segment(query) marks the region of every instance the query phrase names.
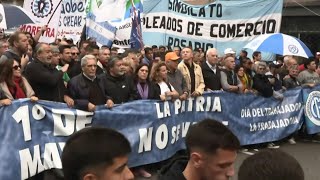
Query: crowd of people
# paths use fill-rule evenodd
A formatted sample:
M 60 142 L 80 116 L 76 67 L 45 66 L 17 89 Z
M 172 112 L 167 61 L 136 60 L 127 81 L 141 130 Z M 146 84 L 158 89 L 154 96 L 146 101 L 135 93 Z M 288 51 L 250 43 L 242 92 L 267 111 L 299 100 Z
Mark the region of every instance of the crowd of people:
M 214 48 L 209 49 L 205 52 L 200 48 L 194 49 L 190 47 L 178 47 L 152 46 L 141 49 L 122 49 L 104 46 L 99 47 L 95 41 L 91 39 L 85 40 L 76 45 L 72 40 L 62 39 L 50 44 L 37 42 L 38 36 L 33 37 L 28 33 L 17 31 L 8 38 L 0 39 L 0 105 L 10 105 L 14 99 L 29 98 L 33 101 L 44 100 L 66 103 L 69 107 L 94 112 L 97 105 L 103 105 L 107 108 L 111 108 L 116 104 L 120 104 L 139 99 L 173 100 L 177 99 L 184 100 L 190 97 L 201 96 L 204 92 L 223 91 L 234 93 L 253 93 L 267 98 L 272 97 L 282 101 L 284 90 L 301 86 L 313 87 L 320 83 L 320 67 L 318 67 L 320 52 L 313 58 L 301 60 L 291 56 L 277 57 L 276 61 L 269 63 L 262 60 L 260 51 L 254 52 L 251 59 L 247 56 L 247 52 L 243 50 L 236 57 L 236 52 L 230 48 L 224 49 L 223 56 L 219 56 L 218 50 Z M 292 145 L 295 141 L 293 136 L 288 138 Z M 269 143 L 267 147 L 278 148 L 274 144 Z M 232 148 L 227 145 L 227 149 L 237 149 L 238 145 Z M 144 176 L 150 176 L 145 171 Z M 45 31 L 45 27 L 39 32 Z M 241 149 L 246 152 L 246 148 Z
M 225 126 L 221 123 L 212 119 L 206 119 L 196 124 L 191 126 L 186 136 L 185 141 L 187 152 L 186 156 L 181 156 L 172 160 L 159 171 L 157 179 L 162 180 L 227 180 L 236 174 L 234 167 L 240 145 L 238 138 Z M 86 180 L 96 179 L 129 180 L 134 179 L 134 175 L 130 170 L 127 163 L 131 150 L 129 141 L 120 133 L 112 129 L 97 127 L 89 127 L 81 130 L 72 135 L 68 140 L 62 154 L 62 163 L 65 179 Z M 238 176 L 238 180 L 304 180 L 304 172 L 298 161 L 290 155 L 280 150 L 264 150 L 244 160 L 239 169 Z M 98 151 L 92 151 L 92 149 L 98 149 Z

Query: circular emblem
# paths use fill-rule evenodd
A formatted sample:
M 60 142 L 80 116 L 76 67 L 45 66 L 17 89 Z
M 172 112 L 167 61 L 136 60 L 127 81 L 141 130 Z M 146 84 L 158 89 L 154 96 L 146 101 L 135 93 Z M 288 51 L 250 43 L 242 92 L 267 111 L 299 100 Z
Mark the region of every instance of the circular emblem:
M 48 16 L 51 12 L 53 8 L 52 0 L 33 0 L 33 2 L 31 4 L 31 8 L 33 13 L 36 17 L 43 18 Z
M 309 120 L 315 124 L 315 125 L 320 126 L 320 92 L 318 91 L 314 91 L 310 93 L 307 99 L 305 107 L 305 114 Z
M 297 54 L 299 51 L 299 49 L 294 45 L 289 45 L 288 48 L 289 52 L 294 53 L 292 54 Z

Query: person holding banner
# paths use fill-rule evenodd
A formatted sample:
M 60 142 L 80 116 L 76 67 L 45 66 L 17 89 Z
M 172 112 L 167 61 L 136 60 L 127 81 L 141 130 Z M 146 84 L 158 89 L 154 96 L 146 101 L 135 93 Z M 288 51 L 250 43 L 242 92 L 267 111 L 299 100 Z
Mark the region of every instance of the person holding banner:
M 113 103 L 110 97 L 106 97 L 104 93 L 103 88 L 100 77 L 96 77 L 97 61 L 96 56 L 90 55 L 85 55 L 81 60 L 82 73 L 72 78 L 68 84 L 68 94 L 74 99 L 75 103 L 75 108 L 79 108 L 79 109 L 93 112 L 96 108 L 96 105 L 101 105 L 105 104 L 106 108 L 107 107 L 112 109 Z
M 202 179 L 227 180 L 235 174 L 234 169 L 234 164 L 237 156 L 237 152 L 240 147 L 240 143 L 237 137 L 225 126 L 221 123 L 212 119 L 205 119 L 190 127 L 185 139 L 185 143 L 189 154 L 188 158 L 184 157 L 175 160 L 168 165 L 161 169 L 158 178 L 160 180 L 198 180 Z
M 153 65 L 150 77 L 151 81 L 152 81 L 158 84 L 160 88 L 160 99 L 164 101 L 167 100 L 174 100 L 178 98 L 179 98 L 179 94 L 169 82 L 168 83 L 167 76 L 167 68 L 165 63 L 164 62 L 160 62 Z
M 21 71 L 21 67 L 17 61 L 12 59 L 8 59 L 8 60 L 0 62 L 0 88 L 3 92 L 6 98 L 10 99 L 11 100 L 23 98 L 30 98 L 32 102 L 33 101 L 37 101 L 38 99 L 35 95 L 35 94 L 32 88 L 28 82 L 27 79 L 22 76 Z
M 205 85 L 204 81 L 201 67 L 193 62 L 193 52 L 191 48 L 189 47 L 185 47 L 184 49 L 183 47 L 181 54 L 183 61 L 180 62 L 178 66 L 178 68 L 182 73 L 187 83 L 188 89 L 188 90 L 193 97 L 202 95 L 202 94 L 204 91 Z
M 226 55 L 224 58 L 224 69 L 222 69 L 220 74 L 221 76 L 221 83 L 222 89 L 228 92 L 241 93 L 242 93 L 243 87 L 243 86 L 235 71 L 234 72 L 235 66 L 235 59 L 234 55 Z
M 136 68 L 135 75 L 135 81 L 137 85 L 137 89 L 138 99 L 159 99 L 160 101 L 160 88 L 153 82 L 149 81 L 148 77 L 149 73 L 149 68 L 147 64 L 141 64 Z
M 167 66 L 168 70 L 167 75 L 168 81 L 174 88 L 179 94 L 179 99 L 181 100 L 185 100 L 188 98 L 189 94 L 187 84 L 181 72 L 177 69 L 178 67 L 179 62 L 180 58 L 181 57 L 177 56 L 175 52 L 168 52 L 165 56 L 165 62 Z
M 205 89 L 206 91 L 210 91 L 221 90 L 221 82 L 220 71 L 221 71 L 217 64 L 218 64 L 218 53 L 217 49 L 213 48 L 211 48 L 207 50 L 206 57 L 206 61 L 202 63 L 202 71 L 205 84 Z
M 131 151 L 130 143 L 129 142 L 124 135 L 112 129 L 100 127 L 88 127 L 90 128 L 85 128 L 71 135 L 67 141 L 62 153 L 62 166 L 65 180 L 133 180 L 134 176 L 128 166 L 128 156 Z
M 111 58 L 111 59 L 108 63 L 108 71 L 106 74 L 102 74 L 100 75 L 101 79 L 101 83 L 103 83 L 104 90 L 103 88 L 103 90 L 107 96 L 111 97 L 113 103 L 117 104 L 121 104 L 130 101 L 136 100 L 137 98 L 137 93 L 136 87 L 131 77 L 125 75 L 125 68 L 123 59 L 117 56 Z

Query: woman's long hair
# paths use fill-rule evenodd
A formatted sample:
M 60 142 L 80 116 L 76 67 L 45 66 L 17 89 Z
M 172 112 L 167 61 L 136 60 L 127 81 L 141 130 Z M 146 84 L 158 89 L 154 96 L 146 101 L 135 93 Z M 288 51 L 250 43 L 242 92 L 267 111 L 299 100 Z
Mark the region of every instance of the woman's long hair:
M 0 62 L 0 83 L 6 82 L 7 85 L 10 89 L 10 87 L 15 88 L 16 86 L 14 82 L 13 71 L 13 65 L 15 60 L 11 59 L 7 59 Z M 25 93 L 26 91 L 26 89 L 22 80 L 21 80 L 19 84 L 21 88 L 22 88 Z
M 165 82 L 168 80 L 163 80 L 161 76 L 160 75 L 160 69 L 162 66 L 166 66 L 167 65 L 163 62 L 161 61 L 153 65 L 150 75 L 150 80 L 154 82 L 158 83 L 162 81 L 166 81 Z
M 145 66 L 147 67 L 149 72 L 148 71 L 148 75 L 146 81 L 147 83 L 149 81 L 150 71 L 149 66 L 147 64 L 143 63 L 141 64 L 139 64 L 136 68 L 134 74 L 134 82 L 136 83 L 140 82 L 139 81 L 138 73 L 141 68 Z

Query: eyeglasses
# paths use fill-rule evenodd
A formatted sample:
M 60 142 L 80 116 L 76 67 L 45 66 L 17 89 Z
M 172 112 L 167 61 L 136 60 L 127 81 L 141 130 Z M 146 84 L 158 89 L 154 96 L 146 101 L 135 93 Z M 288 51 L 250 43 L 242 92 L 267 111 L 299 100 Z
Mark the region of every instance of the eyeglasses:
M 17 70 L 22 67 L 20 65 L 16 65 L 12 67 L 14 70 Z
M 81 53 L 70 53 L 73 55 L 79 55 Z

